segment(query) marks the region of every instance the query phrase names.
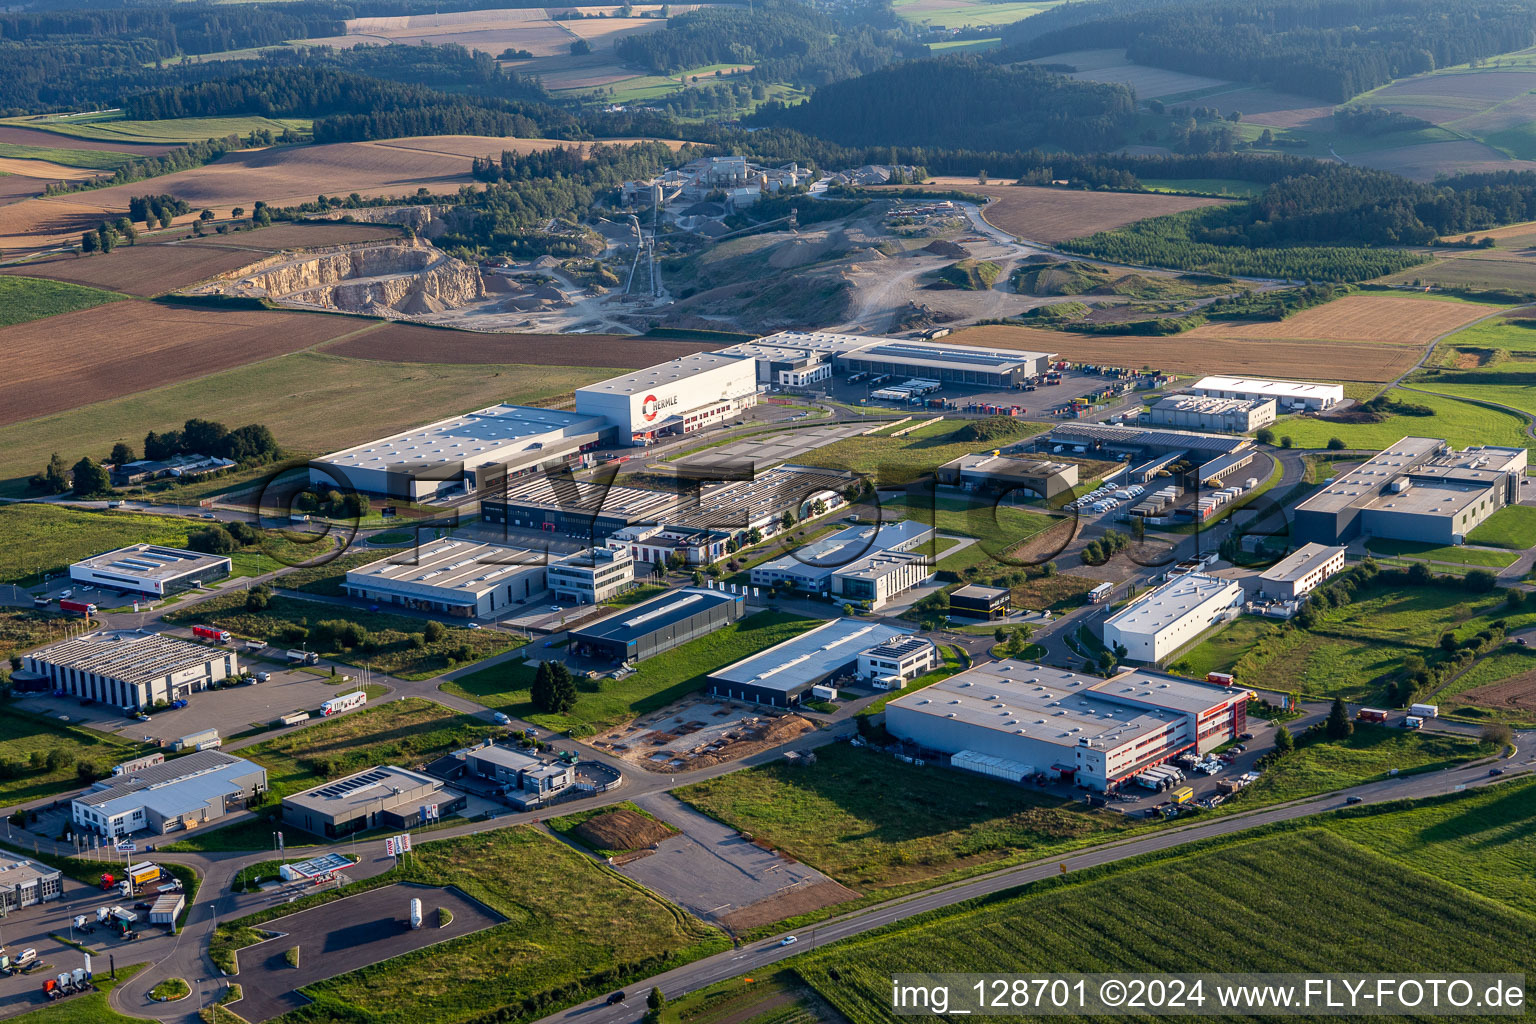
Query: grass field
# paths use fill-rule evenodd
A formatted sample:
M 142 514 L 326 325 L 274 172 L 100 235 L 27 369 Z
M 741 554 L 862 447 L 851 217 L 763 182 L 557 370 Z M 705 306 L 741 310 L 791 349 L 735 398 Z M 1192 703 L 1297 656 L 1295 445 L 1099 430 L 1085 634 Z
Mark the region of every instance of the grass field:
M 878 486 L 889 486 L 907 483 L 933 471 L 952 459 L 1029 437 L 1044 431 L 1046 425 L 1019 421 L 1011 424 L 1013 432 L 994 439 L 982 440 L 963 440 L 960 435 L 969 425 L 945 421 L 898 438 L 875 435 L 867 435 L 838 441 L 796 458 L 797 464 L 850 470 L 863 475 Z
M 452 668 L 499 654 L 519 644 L 513 637 L 498 630 L 471 630 L 448 623 L 442 639 L 414 646 L 426 623 L 423 619 L 325 604 L 275 595 L 264 610 L 257 612 L 246 610 L 244 590 L 202 602 L 195 609 L 169 612 L 165 621 L 180 623 L 198 622 L 215 625 L 241 637 L 286 644 L 298 642 L 300 629 L 306 631 L 308 647 L 328 660 L 363 666 L 406 679 L 430 678 Z M 328 637 L 322 638 L 312 626 L 327 620 L 344 620 L 360 624 L 371 636 L 364 646 L 344 648 Z
M 1085 806 L 1000 781 L 942 769 L 913 767 L 867 750 L 836 743 L 818 750 L 818 763 L 805 771 L 776 762 L 689 785 L 674 795 L 727 824 L 765 840 L 863 894 L 941 876 L 959 868 L 983 865 L 1019 854 L 1042 855 L 1113 837 L 1128 828 L 1123 817 L 1088 811 Z
M 1382 283 L 1418 287 L 1434 285 L 1443 288 L 1484 290 L 1501 289 L 1519 293 L 1536 292 L 1536 265 L 1525 255 L 1498 248 L 1486 250 L 1453 251 L 1429 264 L 1418 266 L 1378 279 Z
M 1390 771 L 1435 770 L 1497 752 L 1493 746 L 1479 744 L 1475 738 L 1429 733 L 1415 730 L 1358 724 L 1350 737 L 1342 742 L 1302 737 L 1294 752 L 1265 769 L 1260 778 L 1232 805 L 1236 810 L 1258 803 L 1277 803 L 1333 791 L 1389 777 Z
M 274 796 L 283 796 L 381 763 L 413 767 L 453 750 L 478 743 L 485 737 L 486 723 L 472 715 L 455 712 L 422 698 L 403 698 L 354 711 L 243 749 L 241 753 L 268 768 L 269 789 Z
M 585 809 L 568 815 L 547 819 L 545 823 L 550 830 L 568 841 L 591 850 L 600 857 L 611 857 L 633 851 L 629 849 L 606 849 L 595 846 L 577 827 L 593 818 L 618 812 L 626 812 L 659 824 L 674 835 L 679 832 L 676 828 L 664 822 L 637 805 L 628 800 L 612 805 Z
M 0 609 L 0 661 L 17 652 L 26 650 L 54 640 L 62 639 L 81 628 L 79 616 L 35 609 L 14 607 Z
M 270 130 L 277 136 L 287 129 L 307 134 L 312 129 L 309 119 L 273 119 L 260 116 L 234 117 L 200 117 L 139 121 L 96 114 L 85 115 L 26 117 L 9 118 L 0 123 L 32 128 L 68 137 L 123 143 L 161 143 L 184 144 L 233 135 L 247 135 L 254 130 Z
M 1496 512 L 1471 532 L 1466 539 L 1471 543 L 1520 550 L 1536 546 L 1536 508 L 1528 506 L 1509 506 Z
M 1229 671 L 1243 684 L 1264 689 L 1350 699 L 1374 699 L 1410 653 L 1433 661 L 1440 636 L 1447 631 L 1464 637 L 1488 626 L 1495 619 L 1504 618 L 1512 631 L 1536 620 L 1536 614 L 1510 611 L 1499 593 L 1474 596 L 1453 588 L 1438 586 L 1392 588 L 1378 585 L 1360 588 L 1351 604 L 1323 612 L 1312 630 L 1289 629 L 1252 617 L 1243 617 L 1198 645 L 1175 664 L 1180 672 Z
M 902 20 L 943 28 L 990 25 L 1004 26 L 1019 21 L 1055 6 L 1058 0 L 1022 0 L 995 2 L 968 0 L 893 0 L 892 9 Z
M 11 772 L 0 773 L 0 807 L 24 803 L 79 787 L 81 783 L 77 773 L 77 762 L 88 762 L 98 773 L 105 774 L 113 764 L 136 756 L 144 747 L 115 736 L 22 711 L 9 709 L 0 719 L 0 759 L 14 764 L 14 777 L 3 777 Z M 45 761 L 50 752 L 57 750 L 57 766 L 49 770 Z M 34 768 L 33 757 L 42 759 Z
M 1019 896 L 995 898 L 918 918 L 906 925 L 845 942 L 791 961 L 797 972 L 853 1024 L 890 1020 L 891 974 L 971 970 L 1027 969 L 1038 974 L 1103 971 L 1155 974 L 1180 971 L 1300 971 L 1519 970 L 1535 918 L 1478 898 L 1457 886 L 1412 869 L 1319 828 L 1215 844 L 1193 854 L 1154 856 L 1031 886 Z
M 1400 541 L 1382 538 L 1371 538 L 1366 543 L 1368 550 L 1378 554 L 1429 561 L 1481 567 L 1502 568 L 1515 562 L 1519 556 L 1506 552 L 1484 550 L 1460 546 L 1441 546 L 1427 543 Z
M 1048 529 L 1058 521 L 1047 515 L 1008 505 L 993 505 L 983 501 L 971 503 L 961 499 L 916 496 L 903 504 L 904 518 L 918 521 L 941 532 L 978 538 L 977 542 L 941 556 L 936 564 L 939 570 L 957 573 L 969 566 L 989 564 L 1000 568 L 1004 556 L 1028 540 Z
M 523 661 L 510 660 L 444 683 L 442 689 L 557 732 L 571 731 L 573 735 L 589 735 L 671 703 L 701 688 L 707 674 L 812 628 L 818 621 L 765 610 L 639 664 L 636 671 L 623 679 L 577 680 L 578 698 L 574 710 L 560 715 L 534 711 L 530 693 L 536 667 Z
M 9 540 L 0 557 L 0 583 L 18 583 L 35 582 L 41 574 L 63 571 L 72 563 L 95 554 L 132 543 L 153 543 L 180 546 L 186 543 L 189 520 L 161 516 L 105 511 L 89 511 L 42 504 L 0 504 L 0 534 Z
M 288 451 L 315 454 L 339 449 L 447 415 L 450 411 L 476 409 L 495 403 L 534 404 L 611 375 L 616 370 L 518 365 L 447 365 L 384 362 L 301 352 L 0 427 L 0 497 L 23 495 L 26 477 L 39 470 L 67 438 L 76 457 L 88 452 L 100 457 L 118 440 L 140 446 L 147 431 L 177 427 L 190 416 L 214 417 L 229 425 L 264 422 Z
M 0 276 L 0 327 L 36 320 L 116 301 L 124 297 L 111 292 L 43 279 L 6 276 Z
M 1205 179 L 1151 179 L 1141 178 L 1141 185 L 1154 192 L 1181 192 L 1237 198 L 1253 198 L 1262 193 L 1264 186 L 1255 182 L 1236 179 L 1213 178 Z
M 323 596 L 340 596 L 343 592 L 342 584 L 347 572 L 383 558 L 405 554 L 408 558 L 413 546 L 400 551 L 359 549 L 355 548 L 323 564 L 310 567 L 301 567 L 284 574 L 276 583 L 282 588 Z
M 1331 438 L 1341 438 L 1350 448 L 1383 450 L 1405 436 L 1420 435 L 1432 426 L 1434 437 L 1443 437 L 1458 447 L 1480 444 L 1524 447 L 1530 440 L 1524 431 L 1525 420 L 1515 414 L 1474 404 L 1449 395 L 1394 389 L 1388 392 L 1389 400 L 1428 407 L 1434 412 L 1431 417 L 1389 415 L 1380 422 L 1364 424 L 1337 423 L 1311 417 L 1287 418 L 1279 421 L 1272 428 L 1277 437 L 1291 437 L 1298 448 L 1324 448 Z M 1500 400 L 1483 387 L 1464 386 L 1453 389 L 1462 396 Z M 1451 392 L 1452 386 L 1434 385 L 1437 392 Z
M 25 145 L 0 142 L 0 158 L 24 160 L 38 160 L 70 167 L 102 171 L 112 171 L 133 159 L 129 154 L 110 151 L 60 148 Z
M 362 1013 L 377 1024 L 448 1024 L 511 1006 L 510 1022 L 526 1020 L 730 946 L 723 935 L 622 876 L 532 828 L 521 826 L 436 842 L 419 842 L 403 865 L 361 884 L 370 888 L 396 881 L 455 886 L 507 917 L 505 923 L 312 985 L 304 989 L 317 1003 L 307 1013 L 351 1019 Z M 280 916 L 325 899 L 312 898 L 289 907 L 282 906 L 220 928 L 226 943 L 246 925 Z

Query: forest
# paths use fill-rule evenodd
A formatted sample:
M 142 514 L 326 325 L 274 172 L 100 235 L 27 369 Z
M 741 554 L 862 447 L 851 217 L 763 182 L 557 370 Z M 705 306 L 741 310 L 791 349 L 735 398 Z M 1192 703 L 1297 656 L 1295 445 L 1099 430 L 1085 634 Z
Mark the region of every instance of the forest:
M 753 123 L 778 124 L 851 145 L 893 144 L 959 148 L 980 137 L 999 147 L 1022 149 L 1046 145 L 1081 151 L 1101 150 L 1123 145 L 1135 119 L 1135 94 L 1125 86 L 1078 81 L 1028 65 L 1005 66 L 969 57 L 951 57 L 903 63 L 819 89 L 806 103 L 789 106 L 776 102 L 765 105 Z
M 1088 37 L 1096 48 L 1124 47 L 1128 58 L 1140 64 L 1200 75 L 1254 83 L 1338 103 L 1397 78 L 1528 47 L 1536 42 L 1536 7 L 1518 0 L 1200 0 L 1190 3 L 1148 5 L 1142 0 L 1092 0 L 1060 6 L 1007 28 L 1003 45 L 1030 57 L 1080 50 Z

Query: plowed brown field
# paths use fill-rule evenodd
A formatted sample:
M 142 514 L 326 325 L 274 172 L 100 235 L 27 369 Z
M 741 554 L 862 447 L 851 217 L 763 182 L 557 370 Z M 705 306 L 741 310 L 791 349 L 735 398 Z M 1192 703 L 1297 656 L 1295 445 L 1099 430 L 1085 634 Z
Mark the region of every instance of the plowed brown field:
M 1051 243 L 1113 229 L 1144 219 L 1222 203 L 1223 200 L 1149 193 L 1092 192 L 1044 187 L 1001 185 L 977 185 L 975 178 L 941 177 L 932 179 L 932 184 L 986 195 L 995 200 L 985 208 L 984 215 L 988 223 L 1021 239 Z
M 530 365 L 611 367 L 652 365 L 697 352 L 721 347 L 715 342 L 658 340 L 612 335 L 483 334 L 396 323 L 326 346 L 325 351 L 330 355 L 394 362 L 473 365 L 480 364 L 514 363 Z
M 1507 707 L 1526 712 L 1536 711 L 1536 673 L 1528 673 L 1498 683 L 1473 689 L 1456 695 L 1453 699 L 1483 707 Z
M 0 269 L 0 273 L 45 278 L 112 290 L 140 296 L 159 295 L 258 260 L 263 253 L 225 247 L 184 244 L 140 245 L 116 249 L 110 253 L 89 256 L 63 255 Z
M 1275 341 L 1259 339 L 1195 338 L 1192 332 L 1173 337 L 1095 336 L 1008 326 L 980 326 L 955 333 L 946 342 L 986 347 L 1056 353 L 1068 361 L 1152 368 L 1189 374 L 1223 374 L 1368 382 L 1388 382 L 1412 367 L 1424 350 L 1417 346 L 1314 341 Z
M 141 301 L 123 301 L 0 329 L 0 352 L 6 353 L 6 373 L 0 376 L 0 423 L 11 423 L 69 409 L 295 351 L 377 324 L 344 317 L 285 311 L 237 311 L 167 307 Z
M 1283 320 L 1246 324 L 1211 323 L 1188 332 L 1186 338 L 1331 340 L 1346 342 L 1425 346 L 1438 337 L 1497 311 L 1496 306 L 1389 295 L 1352 295 L 1303 311 Z

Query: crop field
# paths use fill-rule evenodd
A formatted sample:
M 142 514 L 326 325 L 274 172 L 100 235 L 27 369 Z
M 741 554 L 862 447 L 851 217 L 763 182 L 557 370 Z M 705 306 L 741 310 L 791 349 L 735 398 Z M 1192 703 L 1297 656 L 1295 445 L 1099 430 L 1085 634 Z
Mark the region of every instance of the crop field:
M 306 348 L 359 328 L 367 322 L 319 314 L 254 310 L 232 310 L 166 306 L 133 300 L 100 306 L 0 329 L 0 349 L 8 352 L 8 372 L 0 385 L 0 422 L 15 422 L 53 414 Z
M 853 1024 L 890 1019 L 891 975 L 1025 964 L 1040 974 L 1102 971 L 1153 973 L 1218 970 L 1305 971 L 1520 970 L 1526 937 L 1536 923 L 1529 915 L 1481 900 L 1455 885 L 1407 867 L 1319 828 L 1220 844 L 1186 856 L 1153 858 L 1027 888 L 1022 895 L 926 916 L 904 926 L 847 941 L 794 960 L 795 970 Z
M 778 761 L 685 786 L 674 794 L 699 810 L 771 844 L 862 893 L 935 878 L 961 868 L 972 868 L 1018 856 L 1042 856 L 1114 837 L 1127 829 L 1124 817 L 1091 812 L 1081 802 L 1065 800 L 997 780 L 936 768 L 916 768 L 864 749 L 837 743 L 818 749 L 816 766 L 802 772 Z
M 0 719 L 0 759 L 10 763 L 6 772 L 0 775 L 0 809 L 29 802 L 80 786 L 76 765 L 84 759 L 105 775 L 111 765 L 137 755 L 143 745 L 125 741 L 115 736 L 22 711 L 9 710 Z M 51 767 L 46 762 L 51 751 L 58 751 Z M 43 762 L 33 766 L 30 759 L 36 754 Z
M 1443 257 L 1430 264 L 1417 266 L 1380 279 L 1382 283 L 1405 285 L 1474 289 L 1504 289 L 1516 292 L 1536 292 L 1536 261 L 1526 254 L 1496 248 L 1485 250 L 1470 250 Z
M 1523 550 L 1536 545 L 1536 507 L 1516 505 L 1500 509 L 1472 531 L 1467 538 L 1468 543 L 1518 550 Z
M 1433 695 L 1433 701 L 1439 703 L 1444 713 L 1473 718 L 1490 718 L 1525 726 L 1536 720 L 1536 653 L 1529 648 L 1509 646 L 1489 654 Z
M 39 161 L 64 167 L 95 171 L 112 171 L 134 158 L 130 154 L 108 150 L 66 148 L 61 146 L 39 146 L 11 143 L 0 140 L 0 161 Z
M 307 119 L 273 119 L 261 116 L 229 117 L 195 117 L 161 120 L 138 121 L 96 114 L 81 115 L 44 115 L 10 118 L 2 124 L 70 138 L 110 143 L 145 145 L 144 153 L 164 152 L 175 146 L 232 135 L 247 135 L 254 130 L 270 130 L 277 136 L 287 129 L 305 133 L 310 132 L 311 122 Z
M 1217 373 L 1288 378 L 1316 374 L 1318 367 L 1326 367 L 1331 381 L 1385 383 L 1413 367 L 1423 350 L 1409 345 L 1357 344 L 1317 341 L 1289 341 L 1195 337 L 1202 328 L 1173 337 L 1097 336 L 1002 325 L 966 328 L 945 339 L 950 343 L 996 348 L 1054 352 L 1071 361 L 1153 368 L 1187 374 Z
M 720 80 L 717 74 L 725 76 L 753 70 L 754 64 L 714 64 L 685 70 L 673 75 L 639 75 L 601 83 L 602 94 L 614 102 L 625 103 L 649 101 L 663 98 L 697 84 L 710 84 Z M 582 91 L 573 87 L 561 91 L 567 94 Z
M 1155 98 L 1222 89 L 1233 85 L 1227 80 L 1197 75 L 1137 64 L 1126 59 L 1124 49 L 1086 49 L 1055 54 L 1034 59 L 1031 63 L 1071 65 L 1077 69 L 1070 77 L 1091 81 L 1129 85 L 1140 98 Z
M 90 511 L 45 504 L 0 504 L 0 534 L 8 540 L 0 551 L 0 583 L 12 583 L 30 579 L 40 573 L 61 571 L 82 558 L 131 543 L 185 544 L 189 520 L 171 517 L 108 511 Z
M 118 300 L 122 296 L 106 291 L 38 278 L 13 276 L 0 278 L 0 327 L 47 318 L 61 314 L 89 308 Z
M 233 153 L 212 164 L 156 178 L 157 189 L 184 199 L 196 209 L 212 208 L 223 217 L 234 205 L 250 209 L 258 199 L 277 207 L 313 200 L 317 194 L 357 192 L 365 197 L 410 194 L 422 186 L 434 192 L 452 191 L 469 182 L 472 158 L 510 150 L 526 152 L 561 146 L 559 140 L 531 140 L 470 136 L 451 136 L 440 138 L 412 138 L 249 150 Z M 85 227 L 94 227 L 106 212 L 125 213 L 131 196 L 143 193 L 144 185 L 136 183 L 15 203 L 0 209 L 0 252 L 32 250 L 70 241 Z
M 52 256 L 1 269 L 0 274 L 37 277 L 108 289 L 145 297 L 162 294 L 256 261 L 265 254 L 235 248 L 191 242 L 172 244 L 141 244 L 87 256 L 69 255 Z
M 448 330 L 419 325 L 395 323 L 325 345 L 321 350 L 333 356 L 397 362 L 463 365 L 513 363 L 554 366 L 587 367 L 647 366 L 721 346 L 718 342 L 665 340 L 616 335 L 494 334 Z
M 378 764 L 415 765 L 429 761 L 449 751 L 478 743 L 484 736 L 485 723 L 473 715 L 456 712 L 422 698 L 408 697 L 350 712 L 243 749 L 241 754 L 267 767 L 271 791 L 280 797 Z
M 1059 0 L 1023 0 L 992 2 L 985 0 L 894 0 L 891 7 L 896 15 L 906 21 L 943 28 L 989 25 L 1008 25 L 1055 6 Z
M 1430 417 L 1390 414 L 1380 422 L 1357 424 L 1335 422 L 1310 416 L 1282 419 L 1272 427 L 1277 437 L 1290 436 L 1297 447 L 1323 448 L 1332 437 L 1342 439 L 1349 448 L 1382 450 L 1405 436 L 1422 434 L 1429 425 L 1433 425 L 1433 436 L 1445 438 L 1459 447 L 1477 444 L 1524 446 L 1530 441 L 1524 431 L 1525 420 L 1517 414 L 1474 404 L 1454 395 L 1500 402 L 1509 397 L 1511 406 L 1530 401 L 1527 388 L 1495 388 L 1485 385 L 1435 385 L 1436 394 L 1395 389 L 1387 393 L 1390 400 L 1424 406 L 1434 411 Z
M 312 248 L 366 241 L 376 241 L 403 237 L 402 229 L 395 225 L 306 220 L 297 222 L 275 222 L 267 227 L 247 228 L 222 235 L 210 234 L 181 245 L 198 248 L 219 247 L 251 250 L 254 260 L 266 254 L 292 248 Z
M 307 455 L 322 454 L 440 418 L 453 410 L 470 410 L 501 402 L 537 404 L 614 374 L 617 370 L 512 364 L 447 366 L 348 359 L 312 352 L 300 352 L 108 399 L 0 427 L 0 496 L 23 496 L 26 478 L 39 470 L 67 438 L 71 463 L 87 452 L 99 458 L 118 440 L 140 447 L 146 432 L 180 426 L 189 416 L 216 417 L 227 425 L 266 423 L 286 450 Z M 329 318 L 335 328 L 356 329 L 357 320 L 298 313 L 261 313 L 271 330 L 274 316 Z M 136 369 L 142 362 L 120 363 L 122 370 Z
M 900 438 L 875 435 L 868 435 L 837 441 L 796 458 L 796 464 L 849 470 L 863 475 L 881 486 L 897 485 L 909 482 L 956 458 L 999 443 L 1010 443 L 1044 431 L 1044 425 L 1019 421 L 1011 422 L 1015 433 L 988 440 L 963 440 L 959 436 L 965 425 L 951 422 L 938 425 L 935 432 L 919 430 Z
M 1434 661 L 1438 640 L 1446 631 L 1469 636 L 1499 617 L 1507 620 L 1512 630 L 1536 621 L 1536 614 L 1509 611 L 1498 593 L 1476 596 L 1445 587 L 1414 587 L 1395 590 L 1372 585 L 1358 591 L 1352 604 L 1323 612 L 1314 628 L 1282 630 L 1273 624 L 1245 616 L 1201 643 L 1174 665 L 1181 672 L 1231 671 L 1246 685 L 1282 692 L 1298 692 L 1326 698 L 1377 699 L 1407 655 L 1416 654 Z
M 1409 867 L 1437 877 L 1527 914 L 1536 914 L 1536 876 L 1528 869 L 1536 855 L 1536 784 L 1524 779 L 1421 803 L 1407 811 L 1379 812 L 1344 818 L 1328 823 L 1328 831 Z
M 811 629 L 818 621 L 780 612 L 763 611 L 640 663 L 634 673 L 621 680 L 577 681 L 577 704 L 570 712 L 561 714 L 541 713 L 533 709 L 530 692 L 536 669 L 523 661 L 509 660 L 444 683 L 442 689 L 557 732 L 569 731 L 576 736 L 591 735 L 672 703 L 700 689 L 709 673 Z
M 171 144 L 124 143 L 79 137 L 61 138 L 60 134 L 32 127 L 22 127 L 12 122 L 0 121 L 0 144 L 28 147 L 66 147 L 70 149 L 128 155 L 138 157 L 163 155 L 177 147 Z
M 305 987 L 317 1004 L 303 1012 L 325 1017 L 366 1015 L 378 1024 L 450 1024 L 513 1007 L 512 1021 L 529 1019 L 731 946 L 725 936 L 635 883 L 532 827 L 518 826 L 453 839 L 415 844 L 408 862 L 364 884 L 371 888 L 399 880 L 455 886 L 509 919 L 490 928 Z M 267 919 L 330 900 L 314 896 L 298 904 L 258 914 L 253 920 Z M 241 927 L 238 922 L 224 927 L 232 934 Z
M 1213 323 L 1191 330 L 1184 337 L 1279 341 L 1328 341 L 1424 347 L 1437 338 L 1499 311 L 1501 307 L 1476 303 L 1450 302 L 1408 296 L 1355 294 L 1301 311 L 1283 320 L 1247 324 Z
M 984 216 L 988 223 L 1021 239 L 1051 243 L 1123 227 L 1135 221 L 1222 203 L 1217 199 L 1146 193 L 1090 192 L 1079 190 L 1003 184 L 978 185 L 975 178 L 939 177 L 930 179 L 933 185 L 987 195 L 993 200 L 985 209 Z
M 407 679 L 429 678 L 461 664 L 466 665 L 519 646 L 509 635 L 498 630 L 472 630 L 449 624 L 442 639 L 416 646 L 426 621 L 417 618 L 316 603 L 302 599 L 274 596 L 265 610 L 256 612 L 246 610 L 244 590 L 200 603 L 194 608 L 165 615 L 166 622 L 208 622 L 241 637 L 265 640 L 274 644 L 291 643 L 297 630 L 307 630 L 309 648 L 329 660 L 359 665 Z M 346 649 L 330 638 L 320 639 L 313 628 L 316 623 L 333 619 L 350 621 L 361 625 L 370 635 L 370 644 Z

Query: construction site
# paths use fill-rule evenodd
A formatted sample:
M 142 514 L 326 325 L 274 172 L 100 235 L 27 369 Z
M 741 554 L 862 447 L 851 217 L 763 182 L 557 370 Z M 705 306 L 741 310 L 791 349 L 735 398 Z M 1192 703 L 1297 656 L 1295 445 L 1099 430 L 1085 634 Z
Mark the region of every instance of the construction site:
M 685 700 L 589 739 L 593 747 L 655 773 L 666 774 L 690 771 L 747 757 L 790 741 L 817 728 L 812 722 L 796 714 L 772 714 L 749 704 L 698 697 Z

